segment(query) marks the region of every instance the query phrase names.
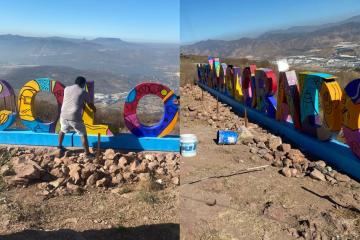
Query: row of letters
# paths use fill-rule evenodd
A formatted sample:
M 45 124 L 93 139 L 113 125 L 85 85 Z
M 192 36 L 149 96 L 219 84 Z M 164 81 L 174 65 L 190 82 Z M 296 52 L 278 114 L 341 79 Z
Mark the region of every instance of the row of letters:
M 309 72 L 301 72 L 297 75 L 295 71 L 288 71 L 280 72 L 278 77 L 273 70 L 268 68 L 257 68 L 256 65 L 251 65 L 244 68 L 237 67 L 220 62 L 219 58 L 215 58 L 209 57 L 208 63 L 202 64 L 198 64 L 197 68 L 198 74 L 198 80 L 206 85 L 230 96 L 250 107 L 262 112 L 266 115 L 277 120 L 291 123 L 298 130 L 324 141 L 329 140 L 333 134 L 342 130 L 347 143 L 355 154 L 360 158 L 360 79 L 350 81 L 343 90 L 337 81 L 335 76 L 325 73 Z

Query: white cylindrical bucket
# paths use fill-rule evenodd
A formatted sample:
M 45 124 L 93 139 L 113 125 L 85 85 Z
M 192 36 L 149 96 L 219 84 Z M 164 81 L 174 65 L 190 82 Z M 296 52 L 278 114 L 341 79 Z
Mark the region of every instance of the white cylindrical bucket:
M 182 156 L 185 157 L 191 157 L 196 156 L 196 152 L 198 141 L 196 135 L 192 134 L 181 134 L 180 137 L 180 151 Z

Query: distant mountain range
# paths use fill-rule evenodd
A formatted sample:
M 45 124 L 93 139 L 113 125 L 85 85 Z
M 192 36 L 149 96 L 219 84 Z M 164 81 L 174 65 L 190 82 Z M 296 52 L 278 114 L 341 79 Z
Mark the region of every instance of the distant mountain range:
M 360 15 L 349 18 L 344 21 L 320 25 L 308 26 L 298 26 L 287 29 L 267 32 L 256 38 L 243 38 L 228 41 L 222 40 L 210 40 L 202 41 L 189 45 L 185 45 L 181 47 L 181 52 L 185 54 L 208 55 L 220 55 L 226 57 L 257 57 L 262 59 L 293 55 L 299 55 L 314 54 L 315 49 L 316 55 L 325 57 L 334 53 L 334 46 L 342 42 L 347 42 L 360 43 Z M 353 54 L 360 56 L 360 48 L 355 48 Z
M 53 76 L 63 82 L 72 82 L 77 75 L 81 74 L 93 80 L 97 81 L 96 85 L 102 85 L 100 88 L 109 92 L 117 92 L 134 85 L 141 81 L 147 81 L 145 79 L 162 81 L 166 84 L 173 79 L 168 78 L 166 74 L 179 71 L 179 45 L 173 44 L 137 43 L 128 42 L 117 38 L 97 38 L 93 40 L 58 37 L 31 37 L 7 34 L 8 35 L 0 35 L 0 78 L 11 79 L 16 86 L 34 77 L 42 77 Z

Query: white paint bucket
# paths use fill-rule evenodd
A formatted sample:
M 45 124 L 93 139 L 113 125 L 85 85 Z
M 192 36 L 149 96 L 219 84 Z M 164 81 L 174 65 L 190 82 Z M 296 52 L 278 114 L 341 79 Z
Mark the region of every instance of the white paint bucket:
M 196 135 L 192 134 L 181 134 L 180 137 L 180 151 L 182 156 L 185 157 L 191 157 L 196 156 L 196 152 L 198 141 Z

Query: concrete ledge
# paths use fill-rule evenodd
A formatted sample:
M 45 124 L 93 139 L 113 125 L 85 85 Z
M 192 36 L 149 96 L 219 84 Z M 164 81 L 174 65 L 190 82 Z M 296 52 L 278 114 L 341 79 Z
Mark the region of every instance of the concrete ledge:
M 247 107 L 247 115 L 250 120 L 270 130 L 277 135 L 285 137 L 299 146 L 301 150 L 317 157 L 325 161 L 336 169 L 345 173 L 357 180 L 360 181 L 360 160 L 355 156 L 347 145 L 335 140 L 324 142 L 322 142 L 312 137 L 297 131 L 292 124 L 281 122 L 266 116 L 262 113 L 252 108 Z M 241 103 L 232 98 L 221 93 L 203 84 L 198 82 L 199 86 L 207 91 L 211 94 L 218 97 L 220 101 L 231 106 L 235 112 L 241 115 L 244 115 L 245 106 Z
M 137 151 L 162 151 L 179 152 L 180 148 L 180 143 L 179 136 L 169 136 L 161 138 L 155 137 L 143 137 L 139 138 L 132 134 L 123 133 L 113 136 L 101 136 L 101 148 L 105 149 L 108 148 Z M 89 147 L 97 147 L 97 135 L 88 135 Z M 81 140 L 79 135 L 74 134 L 73 139 L 73 147 L 81 147 L 82 145 Z
M 36 133 L 32 131 L 26 130 L 18 130 L 10 129 L 8 130 L 0 131 L 0 144 L 10 144 L 19 145 L 42 146 L 48 146 L 53 147 L 58 146 L 58 134 L 52 133 Z M 63 147 L 72 147 L 73 143 L 73 138 L 72 140 L 73 132 L 65 135 L 63 143 Z
M 128 134 L 124 133 L 113 136 L 101 136 L 101 148 L 110 148 L 122 150 L 141 151 L 164 151 L 179 152 L 180 148 L 180 143 L 179 136 L 168 136 L 163 138 L 151 137 L 145 137 L 139 138 L 132 134 Z M 26 130 L 16 130 L 12 129 L 10 130 L 0 131 L 0 144 L 22 145 L 35 146 L 49 146 L 53 147 L 58 146 L 58 134 L 52 133 L 37 133 Z M 65 134 L 63 145 L 65 147 L 82 147 L 80 136 L 74 133 Z M 88 135 L 89 147 L 97 147 L 97 135 Z

